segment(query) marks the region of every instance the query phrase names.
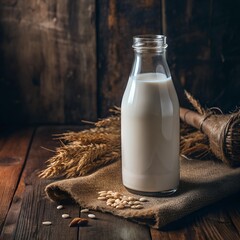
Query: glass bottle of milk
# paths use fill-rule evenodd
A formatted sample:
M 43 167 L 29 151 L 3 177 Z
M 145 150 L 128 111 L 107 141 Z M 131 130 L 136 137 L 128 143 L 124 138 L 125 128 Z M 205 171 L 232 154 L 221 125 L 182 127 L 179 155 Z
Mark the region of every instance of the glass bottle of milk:
M 121 133 L 122 155 L 122 175 L 123 185 L 131 192 L 143 195 L 156 196 L 162 196 L 171 194 L 176 192 L 179 184 L 179 177 L 180 173 L 179 166 L 179 140 L 180 136 L 179 129 L 179 104 L 178 100 L 166 59 L 166 37 L 162 35 L 142 35 L 133 37 L 133 47 L 135 55 L 131 73 L 122 99 L 121 110 Z

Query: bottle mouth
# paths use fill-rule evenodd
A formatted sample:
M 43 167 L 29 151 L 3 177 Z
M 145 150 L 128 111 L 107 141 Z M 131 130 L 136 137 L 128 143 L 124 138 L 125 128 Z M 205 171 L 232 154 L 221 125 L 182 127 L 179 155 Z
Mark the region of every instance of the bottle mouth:
M 132 47 L 136 50 L 140 51 L 145 50 L 153 50 L 162 51 L 166 49 L 168 45 L 166 43 L 166 36 L 162 35 L 138 35 L 133 37 L 133 43 Z

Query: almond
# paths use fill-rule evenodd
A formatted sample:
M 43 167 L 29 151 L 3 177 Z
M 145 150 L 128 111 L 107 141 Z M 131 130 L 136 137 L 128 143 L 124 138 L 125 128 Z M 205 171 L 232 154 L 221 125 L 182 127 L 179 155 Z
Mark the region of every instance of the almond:
M 70 222 L 69 227 L 73 227 L 84 226 L 88 225 L 88 219 L 82 218 L 76 217 L 78 218 L 75 218 Z
M 84 226 L 88 225 L 88 219 L 83 218 L 79 218 L 81 219 L 78 221 L 78 226 Z

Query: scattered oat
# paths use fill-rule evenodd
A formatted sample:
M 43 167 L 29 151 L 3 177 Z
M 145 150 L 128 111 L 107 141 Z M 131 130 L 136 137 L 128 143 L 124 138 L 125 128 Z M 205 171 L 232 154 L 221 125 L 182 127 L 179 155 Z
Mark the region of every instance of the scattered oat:
M 120 203 L 122 201 L 119 199 L 115 199 L 115 203 Z
M 85 213 L 89 212 L 89 209 L 83 209 L 82 208 L 81 213 Z
M 105 197 L 98 197 L 98 200 L 103 200 L 101 201 L 108 199 Z
M 98 194 L 107 194 L 107 191 L 99 191 Z
M 136 209 L 136 205 L 132 205 L 130 208 L 132 209 Z
M 52 222 L 50 221 L 45 221 L 41 223 L 44 225 L 52 225 Z
M 124 209 L 126 207 L 124 205 L 120 204 L 116 206 L 116 209 Z
M 122 195 L 120 193 L 116 192 L 114 194 L 113 192 L 113 196 L 112 194 L 113 198 L 115 198 L 116 199 L 120 197 Z
M 107 203 L 114 203 L 115 201 L 115 199 L 109 198 L 107 201 Z
M 107 195 L 107 193 L 102 193 L 98 196 L 102 197 L 106 197 Z
M 141 202 L 145 202 L 149 201 L 145 198 L 143 197 L 138 200 Z
M 132 205 L 131 208 L 134 209 L 142 209 L 144 207 L 141 205 Z
M 128 200 L 130 201 L 134 201 L 137 200 L 133 197 L 128 197 Z
M 117 209 L 123 209 L 127 208 L 136 209 L 140 209 L 144 208 L 143 204 L 148 201 L 145 197 L 138 198 L 131 196 L 126 196 L 118 192 L 110 191 L 101 191 L 97 193 L 99 194 L 99 195 L 97 199 L 100 200 L 105 201 L 107 206 L 110 206 Z
M 96 218 L 97 217 L 93 214 L 88 214 L 88 217 L 94 219 L 92 218 Z

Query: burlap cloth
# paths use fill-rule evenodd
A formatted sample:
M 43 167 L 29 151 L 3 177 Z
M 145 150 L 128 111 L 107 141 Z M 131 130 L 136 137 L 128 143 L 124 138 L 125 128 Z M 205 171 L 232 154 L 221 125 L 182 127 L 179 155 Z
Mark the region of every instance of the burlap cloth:
M 81 207 L 111 213 L 115 215 L 120 216 L 139 223 L 145 224 L 154 228 L 159 228 L 171 222 L 179 219 L 205 206 L 213 203 L 240 190 L 240 168 L 232 168 L 222 163 L 211 161 L 205 161 L 181 159 L 181 177 L 179 189 L 177 193 L 170 197 L 146 197 L 149 201 L 144 204 L 144 208 L 139 210 L 131 209 L 126 209 L 122 210 L 113 208 L 106 205 L 104 201 L 97 200 L 98 195 L 97 191 L 108 190 L 117 191 L 128 196 L 135 196 L 127 191 L 122 184 L 121 179 L 121 162 L 116 162 L 103 168 L 88 176 L 65 180 L 58 181 L 50 184 L 46 187 L 46 192 L 50 199 L 54 201 L 59 201 L 71 198 L 75 200 Z

